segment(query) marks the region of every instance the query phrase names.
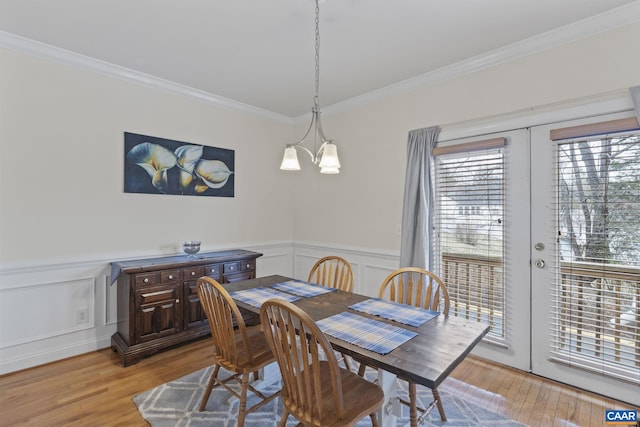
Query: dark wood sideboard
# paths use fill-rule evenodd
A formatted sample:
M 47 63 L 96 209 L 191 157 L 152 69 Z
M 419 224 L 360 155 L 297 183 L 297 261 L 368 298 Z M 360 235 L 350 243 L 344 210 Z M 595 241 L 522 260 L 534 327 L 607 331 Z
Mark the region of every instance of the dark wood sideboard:
M 208 322 L 201 308 L 196 289 L 197 279 L 203 276 L 210 276 L 222 284 L 256 277 L 256 259 L 263 254 L 244 250 L 230 250 L 218 252 L 200 253 L 192 257 L 182 255 L 145 259 L 120 261 L 112 263 L 112 282 L 117 282 L 117 305 L 118 325 L 117 332 L 111 337 L 111 348 L 120 354 L 122 366 L 127 366 L 136 363 L 142 358 L 172 346 L 211 334 Z M 251 313 L 246 312 L 248 322 L 254 320 Z

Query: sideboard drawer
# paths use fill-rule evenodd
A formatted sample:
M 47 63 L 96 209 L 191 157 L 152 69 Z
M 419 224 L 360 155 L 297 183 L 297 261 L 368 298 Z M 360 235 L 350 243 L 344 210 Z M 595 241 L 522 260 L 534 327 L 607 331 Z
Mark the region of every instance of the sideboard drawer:
M 255 260 L 247 260 L 245 261 L 241 261 L 239 262 L 240 266 L 240 271 L 254 271 L 256 268 L 256 264 Z
M 135 286 L 145 286 L 159 284 L 161 279 L 160 278 L 160 272 L 155 272 L 143 273 L 135 275 Z
M 232 262 L 228 263 L 225 263 L 223 269 L 224 274 L 231 274 L 236 273 L 241 270 L 240 269 L 240 263 L 238 262 Z
M 196 280 L 204 275 L 204 270 L 202 266 L 193 266 L 195 267 L 191 267 L 183 269 L 183 278 L 185 281 L 192 280 Z
M 211 277 L 216 280 L 219 280 L 222 272 L 222 265 L 220 264 L 210 264 L 212 265 L 208 265 L 204 266 L 204 275 L 207 276 Z
M 181 277 L 180 272 L 181 274 L 181 272 L 180 268 L 175 270 L 165 270 L 160 272 L 161 276 L 161 283 L 163 284 L 175 282 L 179 281 Z
M 234 274 L 224 275 L 224 279 L 226 283 L 232 283 L 237 281 L 246 280 L 250 279 L 255 278 L 255 273 L 254 273 L 250 271 L 245 271 L 247 272 L 241 272 Z

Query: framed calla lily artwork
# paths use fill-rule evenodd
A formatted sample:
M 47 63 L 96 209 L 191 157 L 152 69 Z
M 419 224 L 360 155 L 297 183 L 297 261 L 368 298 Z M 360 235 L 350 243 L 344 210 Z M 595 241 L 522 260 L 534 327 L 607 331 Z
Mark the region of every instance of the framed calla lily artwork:
M 124 192 L 131 193 L 164 194 L 202 196 L 234 197 L 234 150 L 220 148 L 125 132 L 124 173 Z

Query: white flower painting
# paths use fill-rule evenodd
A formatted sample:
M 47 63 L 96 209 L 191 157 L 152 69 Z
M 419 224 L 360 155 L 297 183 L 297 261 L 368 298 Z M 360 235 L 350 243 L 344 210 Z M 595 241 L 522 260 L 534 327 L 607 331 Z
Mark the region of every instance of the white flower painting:
M 130 193 L 167 194 L 205 196 L 234 197 L 234 151 L 225 149 L 194 144 L 125 132 L 125 162 L 124 191 Z

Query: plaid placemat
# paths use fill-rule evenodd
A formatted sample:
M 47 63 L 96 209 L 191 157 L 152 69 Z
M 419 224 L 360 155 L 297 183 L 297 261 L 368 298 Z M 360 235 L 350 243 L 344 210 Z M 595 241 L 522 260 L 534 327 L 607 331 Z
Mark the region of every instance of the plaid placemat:
M 270 287 L 296 295 L 307 298 L 331 292 L 336 290 L 335 288 L 331 288 L 294 279 L 289 281 L 275 284 Z
M 348 312 L 343 312 L 318 321 L 317 325 L 326 334 L 336 338 L 383 355 L 392 351 L 396 348 L 417 335 L 417 333 L 372 319 Z
M 350 309 L 378 316 L 412 326 L 418 327 L 427 321 L 439 315 L 439 312 L 424 309 L 408 305 L 374 298 L 349 306 Z
M 250 289 L 232 292 L 230 294 L 231 297 L 255 307 L 260 308 L 263 302 L 271 298 L 277 298 L 292 302 L 300 299 L 299 297 L 272 289 L 264 287 Z

